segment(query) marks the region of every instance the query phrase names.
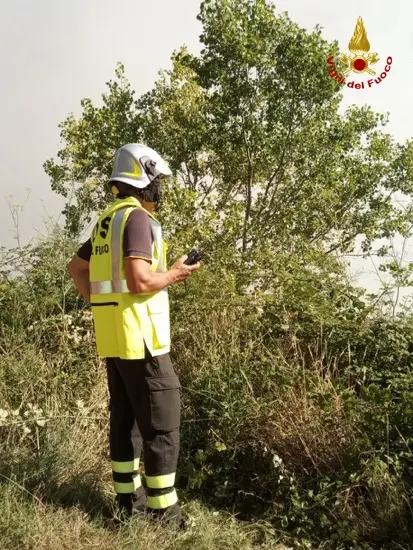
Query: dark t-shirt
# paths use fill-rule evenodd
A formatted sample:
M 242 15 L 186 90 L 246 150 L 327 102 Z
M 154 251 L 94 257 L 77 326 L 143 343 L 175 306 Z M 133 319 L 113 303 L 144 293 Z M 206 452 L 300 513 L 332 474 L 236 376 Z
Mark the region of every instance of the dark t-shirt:
M 123 237 L 123 253 L 125 258 L 130 257 L 141 258 L 152 262 L 152 242 L 153 238 L 149 218 L 146 212 L 137 208 L 130 213 L 126 222 Z M 77 253 L 79 257 L 89 262 L 92 251 L 92 244 L 90 239 L 80 247 Z

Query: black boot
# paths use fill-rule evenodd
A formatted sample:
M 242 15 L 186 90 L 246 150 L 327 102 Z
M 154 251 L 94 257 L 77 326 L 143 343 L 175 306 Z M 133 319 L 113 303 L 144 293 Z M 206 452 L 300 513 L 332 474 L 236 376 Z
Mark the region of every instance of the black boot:
M 170 527 L 178 530 L 183 531 L 187 530 L 187 525 L 185 521 L 182 517 L 180 508 L 178 503 L 165 509 L 158 510 L 152 509 L 147 508 L 147 514 L 150 519 L 162 525 Z
M 142 486 L 137 492 L 130 494 L 118 494 L 116 497 L 116 502 L 118 511 L 121 521 L 128 521 L 131 517 L 136 516 L 145 515 L 146 509 L 146 494 Z

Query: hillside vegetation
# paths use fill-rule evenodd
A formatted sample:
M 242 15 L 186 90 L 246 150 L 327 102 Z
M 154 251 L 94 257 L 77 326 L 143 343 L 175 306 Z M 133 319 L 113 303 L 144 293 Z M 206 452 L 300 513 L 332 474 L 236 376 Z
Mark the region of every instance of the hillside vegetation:
M 0 266 L 0 550 L 117 548 L 228 549 L 408 549 L 413 547 L 413 430 L 413 317 L 408 306 L 394 307 L 393 291 L 410 285 L 411 266 L 389 256 L 387 246 L 375 247 L 376 239 L 409 238 L 412 226 L 413 142 L 397 143 L 385 131 L 385 117 L 356 106 L 340 115 L 340 85 L 328 76 L 326 60 L 338 44 L 327 44 L 318 28 L 308 33 L 284 16 L 278 18 L 267 0 L 204 0 L 200 13 L 203 49 L 197 57 L 183 48 L 172 55 L 172 69 L 161 73 L 152 91 L 136 99 L 121 64 L 98 106 L 85 98 L 79 119 L 71 115 L 61 124 L 62 146 L 57 159 L 44 163 L 53 190 L 66 198 L 66 224 L 32 245 L 2 251 Z M 140 521 L 119 528 L 112 521 L 113 496 L 108 448 L 108 403 L 104 366 L 96 356 L 90 309 L 77 295 L 65 268 L 91 219 L 111 198 L 105 187 L 117 146 L 136 141 L 146 142 L 166 155 L 178 176 L 165 190 L 161 219 L 169 242 L 169 263 L 196 245 L 206 249 L 204 267 L 186 283 L 170 288 L 174 360 L 183 388 L 182 444 L 177 485 L 192 531 L 178 536 Z M 393 283 L 375 296 L 350 283 L 344 258 L 353 251 L 358 238 L 365 258 L 377 254 Z M 406 200 L 402 209 L 392 198 L 402 192 Z

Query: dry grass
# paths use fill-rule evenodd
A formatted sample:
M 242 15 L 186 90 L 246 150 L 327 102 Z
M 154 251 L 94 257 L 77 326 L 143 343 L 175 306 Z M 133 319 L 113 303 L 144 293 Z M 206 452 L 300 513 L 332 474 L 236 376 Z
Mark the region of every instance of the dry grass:
M 320 380 L 320 385 L 332 406 L 331 415 L 325 415 L 325 409 L 317 404 L 314 399 L 309 400 L 305 384 L 298 385 L 273 401 L 270 408 L 258 421 L 260 427 L 254 426 L 254 433 L 259 432 L 261 439 L 271 448 L 276 448 L 279 455 L 283 457 L 292 468 L 312 470 L 318 473 L 332 471 L 336 471 L 342 467 L 342 460 L 348 450 L 357 438 L 357 432 L 354 426 L 344 413 L 342 399 L 334 391 L 328 381 Z
M 113 495 L 108 447 L 108 407 L 105 370 L 89 362 L 80 366 L 79 371 L 63 372 L 48 356 L 38 352 L 35 347 L 29 344 L 17 354 L 6 353 L 0 360 L 0 409 L 9 413 L 0 423 L 0 550 L 79 550 L 98 549 L 182 550 L 188 549 L 207 550 L 248 549 L 283 550 L 273 533 L 265 523 L 257 525 L 240 523 L 228 514 L 214 512 L 193 501 L 182 506 L 191 526 L 190 532 L 177 534 L 138 519 L 121 527 L 114 525 Z M 85 380 L 89 386 L 80 403 L 78 388 L 82 389 L 79 381 Z
M 354 422 L 346 416 L 343 398 L 332 381 L 334 363 L 325 351 L 318 363 L 313 357 L 313 371 L 299 362 L 303 360 L 295 349 L 291 350 L 297 360 L 289 362 L 282 349 L 268 350 L 255 333 L 247 337 L 237 321 L 237 312 L 224 309 L 210 315 L 210 326 L 202 316 L 192 318 L 192 330 L 180 335 L 175 346 L 176 362 L 184 387 L 185 400 L 180 471 L 184 478 L 194 450 L 204 450 L 208 462 L 196 464 L 196 471 L 222 487 L 228 482 L 227 500 L 215 500 L 216 487 L 211 483 L 186 493 L 209 502 L 243 514 L 242 518 L 265 517 L 273 523 L 243 523 L 226 513 L 216 513 L 192 501 L 184 506 L 193 526 L 191 532 L 177 535 L 140 520 L 118 529 L 111 522 L 113 497 L 108 446 L 108 400 L 104 367 L 95 360 L 87 317 L 81 323 L 64 321 L 38 328 L 35 340 L 21 336 L 21 345 L 11 346 L 0 356 L 0 550 L 111 549 L 192 549 L 201 550 L 240 549 L 282 550 L 277 529 L 285 530 L 279 519 L 301 511 L 300 504 L 288 510 L 291 495 L 297 488 L 303 493 L 302 479 L 307 485 L 341 471 L 346 453 L 361 437 Z M 360 480 L 364 493 L 351 486 L 327 497 L 341 500 L 340 516 L 332 519 L 350 523 L 361 534 L 376 541 L 392 534 L 392 525 L 405 515 L 405 492 L 380 470 Z M 313 522 L 306 532 L 293 531 L 306 542 L 295 549 L 314 548 L 305 543 L 329 539 L 316 533 L 321 527 L 312 502 L 304 521 Z M 217 456 L 214 445 L 224 441 L 232 455 Z M 288 476 L 273 463 L 281 456 Z M 320 548 L 331 549 L 326 541 Z M 375 486 L 367 486 L 371 479 L 375 480 Z M 286 531 L 282 540 L 290 540 Z M 400 529 L 406 531 L 401 519 Z
M 280 545 L 266 536 L 262 528 L 240 525 L 232 517 L 209 512 L 196 503 L 192 503 L 184 508 L 192 528 L 186 533 L 175 533 L 171 530 L 153 525 L 144 520 L 136 520 L 120 527 L 100 516 L 93 519 L 79 507 L 61 508 L 32 501 L 22 497 L 14 487 L 4 486 L 0 489 L 1 498 L 0 511 L 0 550 L 88 550 L 99 548 L 99 550 L 125 550 L 129 549 L 150 550 L 183 550 L 187 549 L 206 550 L 225 550 L 229 549 L 248 550 L 255 548 L 266 550 L 286 550 L 285 546 Z

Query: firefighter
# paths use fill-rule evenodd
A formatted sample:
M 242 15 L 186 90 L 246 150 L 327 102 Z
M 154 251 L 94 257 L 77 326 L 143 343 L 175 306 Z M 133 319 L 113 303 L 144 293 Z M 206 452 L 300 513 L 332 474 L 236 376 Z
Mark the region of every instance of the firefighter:
M 185 280 L 200 267 L 198 263 L 192 266 L 184 265 L 185 255 L 168 270 L 166 266 L 166 245 L 162 237 L 161 227 L 153 213 L 159 210 L 162 180 L 172 175 L 168 165 L 155 150 L 140 144 L 127 144 L 116 152 L 113 172 L 108 184 L 116 199 L 99 217 L 90 239 L 84 243 L 68 264 L 68 270 L 79 292 L 91 306 L 95 330 L 97 352 L 100 357 L 105 358 L 110 400 L 110 449 L 114 487 L 120 513 L 128 517 L 143 512 L 153 518 L 184 528 L 174 484 L 179 450 L 180 408 L 180 383 L 170 358 L 170 330 L 168 286 Z M 143 450 L 146 492 L 142 484 L 139 473 L 139 462 Z

